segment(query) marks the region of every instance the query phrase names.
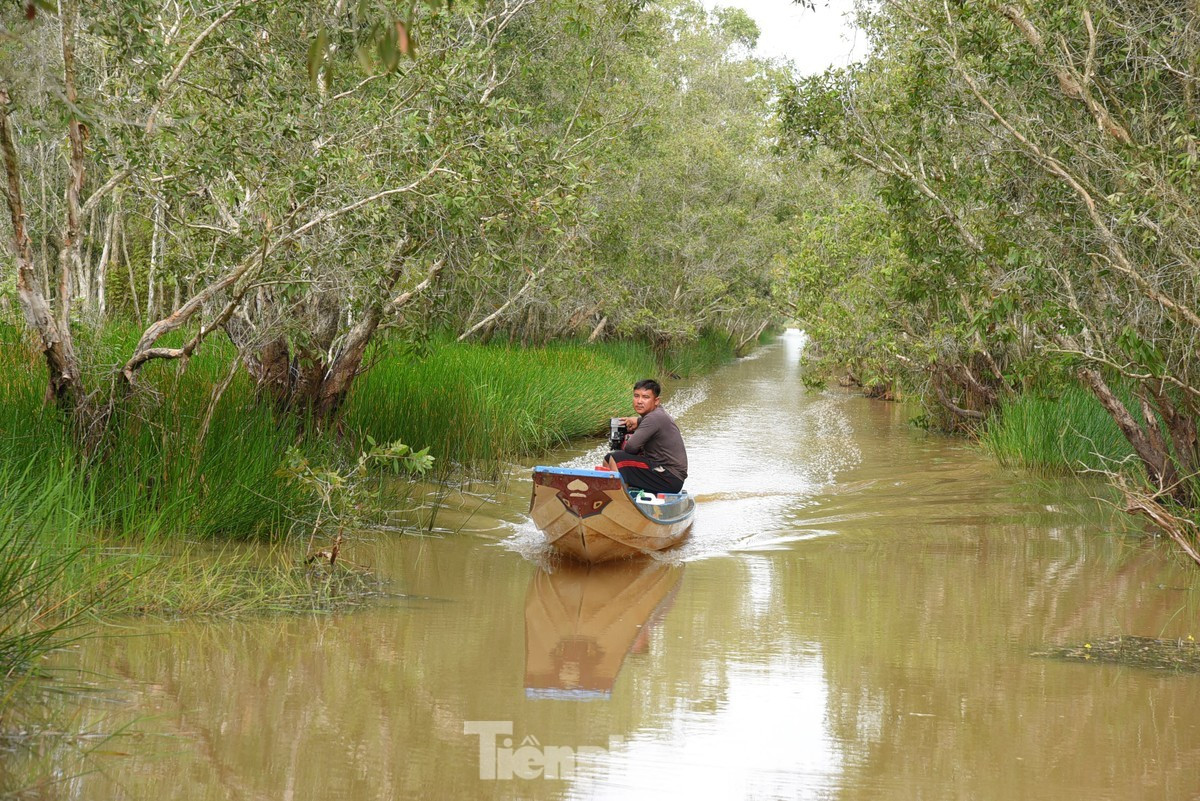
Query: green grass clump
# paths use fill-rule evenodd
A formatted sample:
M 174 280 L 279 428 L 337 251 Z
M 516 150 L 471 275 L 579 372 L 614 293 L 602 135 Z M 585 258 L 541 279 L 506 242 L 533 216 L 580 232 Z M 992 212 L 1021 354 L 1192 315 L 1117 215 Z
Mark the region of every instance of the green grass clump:
M 61 548 L 62 526 L 66 522 L 61 502 L 66 485 L 61 482 L 38 491 L 10 469 L 0 471 L 0 559 L 0 710 L 11 693 L 11 681 L 35 667 L 38 659 L 64 639 L 80 609 L 70 602 L 70 594 L 62 592 L 64 578 L 78 558 L 78 551 L 69 545 Z
M 0 468 L 9 467 L 35 487 L 63 480 L 73 485 L 70 497 L 87 508 L 79 511 L 99 532 L 145 536 L 247 536 L 281 530 L 307 500 L 299 488 L 276 473 L 289 446 L 302 434 L 294 420 L 278 419 L 269 408 L 255 401 L 249 377 L 240 372 L 214 406 L 207 435 L 199 436 L 215 392 L 236 355 L 229 342 L 215 340 L 180 373 L 174 364 L 155 364 L 144 369 L 133 395 L 118 404 L 100 445 L 89 453 L 79 447 L 58 409 L 44 404 L 45 368 L 19 328 L 0 326 L 0 369 L 11 379 L 0 387 Z M 137 334 L 132 328 L 113 326 L 79 344 L 89 354 L 85 363 L 104 365 L 88 381 L 104 389 L 124 354 L 131 353 Z
M 642 342 L 627 340 L 615 340 L 595 343 L 585 346 L 628 368 L 629 374 L 637 379 L 655 377 L 660 380 L 671 377 L 682 378 L 702 374 L 730 361 L 735 357 L 736 344 L 729 336 L 719 332 L 707 330 L 694 340 L 676 342 L 664 349 L 655 349 Z
M 1047 473 L 1062 473 L 1111 468 L 1131 454 L 1131 447 L 1109 415 L 1092 394 L 1077 386 L 1067 386 L 1052 396 L 1044 391 L 1027 393 L 1005 404 L 983 433 L 980 444 L 1003 464 L 1023 467 Z
M 430 446 L 442 471 L 457 466 L 474 470 L 494 468 L 501 460 L 532 455 L 606 429 L 609 416 L 628 412 L 632 385 L 638 378 L 694 375 L 731 360 L 734 345 L 724 336 L 710 334 L 657 356 L 647 344 L 629 341 L 594 343 L 558 343 L 530 349 L 511 344 L 483 345 L 445 341 L 435 342 L 422 359 L 384 345 L 376 350 L 374 368 L 360 379 L 353 390 L 346 419 L 348 428 L 379 441 L 400 440 L 415 447 Z
M 351 429 L 380 441 L 401 440 L 416 447 L 430 446 L 443 468 L 452 464 L 484 469 L 504 459 L 535 454 L 577 437 L 592 434 L 607 425 L 607 417 L 627 406 L 632 373 L 628 367 L 583 346 L 552 346 L 528 350 L 511 346 L 443 343 L 422 359 L 384 357 L 355 387 L 346 421 Z

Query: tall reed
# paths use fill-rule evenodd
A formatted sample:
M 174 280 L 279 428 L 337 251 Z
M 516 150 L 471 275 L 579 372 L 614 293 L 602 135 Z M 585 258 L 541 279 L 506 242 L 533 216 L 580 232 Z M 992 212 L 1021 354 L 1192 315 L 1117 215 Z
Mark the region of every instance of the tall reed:
M 67 609 L 60 585 L 63 576 L 77 559 L 78 548 L 64 536 L 65 495 L 70 489 L 65 482 L 57 481 L 40 488 L 25 480 L 10 466 L 0 470 L 0 558 L 0 698 L 7 698 L 13 678 L 36 665 L 39 658 L 57 644 L 69 630 L 80 608 Z
M 117 407 L 99 448 L 87 454 L 76 445 L 59 411 L 43 404 L 44 372 L 14 329 L 0 330 L 0 369 L 11 379 L 0 388 L 0 466 L 17 466 L 26 481 L 42 485 L 52 473 L 76 485 L 78 495 L 86 498 L 95 525 L 104 531 L 142 535 L 239 536 L 279 530 L 305 501 L 300 491 L 276 473 L 287 449 L 301 433 L 294 420 L 280 419 L 255 401 L 248 377 L 239 374 L 221 397 L 214 399 L 214 388 L 220 384 L 236 354 L 227 343 L 214 342 L 180 374 L 173 365 L 155 365 L 147 370 L 135 394 Z M 102 388 L 137 333 L 114 326 L 83 342 L 91 364 L 105 364 L 90 380 Z M 205 436 L 201 436 L 205 419 L 212 417 Z
M 710 369 L 732 358 L 733 344 L 726 338 L 711 334 L 659 356 L 646 344 L 626 340 L 601 343 L 559 343 L 528 349 L 510 344 L 464 344 L 451 341 L 436 341 L 423 359 L 401 354 L 385 345 L 377 349 L 375 367 L 356 384 L 345 422 L 350 429 L 380 441 L 399 439 L 415 447 L 429 446 L 443 468 L 488 469 L 505 459 L 532 455 L 604 429 L 611 415 L 628 411 L 632 384 L 638 379 L 658 375 L 690 375 Z
M 1076 386 L 1067 386 L 1052 395 L 1045 390 L 1027 393 L 1004 405 L 999 415 L 988 425 L 981 438 L 981 444 L 1003 464 L 1020 466 L 1047 473 L 1060 473 L 1110 469 L 1131 454 L 1131 448 L 1111 418 L 1092 394 Z
M 426 358 L 419 360 L 381 357 L 375 368 L 358 382 L 347 417 L 348 427 L 379 441 L 399 439 L 416 447 L 430 446 L 443 467 L 454 465 L 483 469 L 506 458 L 530 455 L 599 430 L 614 410 L 625 408 L 632 373 L 625 366 L 583 346 L 552 346 L 530 350 L 511 346 L 447 343 L 436 346 Z

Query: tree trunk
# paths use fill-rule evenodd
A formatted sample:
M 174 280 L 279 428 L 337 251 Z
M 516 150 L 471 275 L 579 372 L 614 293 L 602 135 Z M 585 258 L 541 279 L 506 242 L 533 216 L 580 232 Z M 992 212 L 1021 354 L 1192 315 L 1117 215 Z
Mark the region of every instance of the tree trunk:
M 162 233 L 164 210 L 162 200 L 156 197 L 154 208 L 152 224 L 151 251 L 148 267 L 148 281 L 146 307 L 146 314 L 149 319 L 156 319 L 160 316 L 155 301 L 155 284 L 159 270 L 159 264 L 161 260 L 164 243 Z M 178 308 L 177 302 L 174 309 Z
M 935 365 L 933 375 L 933 385 L 936 397 L 942 406 L 959 418 L 980 422 L 984 420 L 986 416 L 982 411 L 962 407 L 946 394 L 943 384 L 943 377 L 948 377 L 941 368 Z
M 458 337 L 458 341 L 463 341 L 470 337 L 473 333 L 499 318 L 513 303 L 519 299 L 531 288 L 546 269 L 546 264 L 532 273 L 522 287 L 502 305 L 489 315 L 465 331 Z
M 74 290 L 74 279 L 80 268 L 81 233 L 80 229 L 81 207 L 80 198 L 85 178 L 84 153 L 84 129 L 75 111 L 78 100 L 75 78 L 75 44 L 78 9 L 76 0 L 61 0 L 62 50 L 64 69 L 64 87 L 67 104 L 71 111 L 68 122 L 68 137 L 70 148 L 68 163 L 68 181 L 65 193 L 66 217 L 59 262 L 59 294 L 58 319 L 60 330 L 69 329 L 71 306 Z
M 243 355 L 243 363 L 254 380 L 259 397 L 268 397 L 280 411 L 305 414 L 324 424 L 332 422 L 346 399 L 354 381 L 361 372 L 366 349 L 386 314 L 396 312 L 432 283 L 441 270 L 441 262 L 434 265 L 426 279 L 412 289 L 389 301 L 388 296 L 403 272 L 403 263 L 399 262 L 380 281 L 375 294 L 377 300 L 368 307 L 334 350 L 341 315 L 338 299 L 329 294 L 320 300 L 308 318 L 317 322 L 309 345 L 293 350 L 285 338 L 275 337 L 263 344 L 256 342 L 253 327 L 244 316 L 231 318 L 223 325 L 231 340 Z M 260 301 L 260 305 L 270 307 L 270 301 Z
M 49 230 L 44 225 L 40 239 L 40 259 L 36 266 L 37 278 L 43 297 L 49 297 L 51 291 L 50 286 L 51 263 L 50 250 L 51 244 Z M 42 208 L 48 208 L 47 185 L 45 143 L 39 142 L 40 200 Z
M 9 97 L 6 87 L 0 86 L 0 150 L 3 156 L 6 200 L 10 212 L 17 265 L 17 288 L 19 300 L 30 328 L 38 334 L 48 369 L 47 399 L 53 399 L 63 411 L 74 412 L 85 396 L 82 389 L 80 368 L 69 329 L 57 320 L 41 286 L 33 260 L 32 247 L 26 226 L 26 214 L 22 200 L 20 171 L 12 129 L 8 114 Z
M 328 422 L 336 415 L 349 393 L 353 381 L 359 374 L 366 348 L 375 332 L 385 313 L 395 313 L 436 280 L 444 264 L 440 260 L 431 269 L 427 277 L 413 289 L 401 294 L 389 302 L 378 302 L 369 307 L 363 317 L 348 334 L 340 352 L 331 362 L 326 372 L 314 410 L 318 418 Z M 385 282 L 389 291 L 399 279 L 401 271 L 397 266 Z
M 94 308 L 93 297 L 93 282 L 92 277 L 96 268 L 95 263 L 94 244 L 97 240 L 97 228 L 102 226 L 102 215 L 99 209 L 95 209 L 91 214 L 87 215 L 88 221 L 88 231 L 86 241 L 94 246 L 87 248 L 80 247 L 80 259 L 76 276 L 76 290 L 77 294 L 75 300 L 79 301 L 85 314 L 89 312 Z M 104 246 L 109 242 L 106 233 L 102 239 Z M 102 253 L 100 259 L 107 255 Z
M 769 319 L 763 321 L 759 327 L 751 334 L 738 343 L 735 349 L 735 355 L 740 356 L 745 355 L 747 348 L 757 340 L 770 323 Z
M 1161 381 L 1153 388 L 1156 405 L 1165 422 L 1174 447 L 1174 452 L 1181 474 L 1190 475 L 1196 473 L 1200 462 L 1197 458 L 1197 429 L 1195 416 L 1187 411 L 1181 413 L 1178 406 L 1171 400 Z
M 144 327 L 144 317 L 140 308 L 133 265 L 129 255 L 126 231 L 123 224 L 120 229 L 121 256 L 127 268 L 129 284 L 129 299 L 138 322 L 139 327 Z
M 315 320 L 308 343 L 297 348 L 292 360 L 292 383 L 287 403 L 293 407 L 316 407 L 320 405 L 324 386 L 336 360 L 329 355 L 338 332 L 340 320 L 339 301 L 328 292 L 320 295 L 311 306 L 310 317 Z
M 272 340 L 263 347 L 255 360 L 258 369 L 251 371 L 256 383 L 256 388 L 259 394 L 269 394 L 281 410 L 289 406 L 291 386 L 291 361 L 287 340 L 281 337 Z
M 1152 410 L 1147 411 L 1146 427 L 1139 426 L 1132 415 L 1096 370 L 1085 368 L 1079 371 L 1080 377 L 1106 409 L 1133 448 L 1146 470 L 1151 483 L 1157 487 L 1161 493 L 1165 493 L 1181 503 L 1186 503 L 1186 492 L 1179 482 L 1177 472 L 1160 434 Z M 1149 405 L 1143 402 L 1144 409 Z
M 118 206 L 114 203 L 113 208 L 109 216 L 103 242 L 103 247 L 99 258 L 95 266 L 94 279 L 91 283 L 92 292 L 89 298 L 89 304 L 95 311 L 97 319 L 103 320 L 106 310 L 106 301 L 107 297 L 106 288 L 108 269 L 114 257 L 117 246 L 117 230 L 119 215 Z

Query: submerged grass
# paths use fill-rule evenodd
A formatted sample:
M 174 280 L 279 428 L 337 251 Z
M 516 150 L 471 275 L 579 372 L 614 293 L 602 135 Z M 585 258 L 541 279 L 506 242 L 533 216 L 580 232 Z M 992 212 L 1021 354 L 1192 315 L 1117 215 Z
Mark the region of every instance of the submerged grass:
M 303 565 L 292 550 L 276 546 L 266 550 L 240 548 L 229 542 L 219 546 L 191 545 L 181 548 L 161 548 L 148 552 L 125 548 L 113 549 L 101 557 L 108 566 L 99 573 L 102 582 L 94 588 L 102 594 L 108 581 L 129 586 L 116 602 L 105 603 L 101 608 L 105 615 L 148 615 L 156 617 L 177 617 L 218 616 L 225 618 L 268 612 L 318 612 L 355 606 L 383 592 L 378 580 L 370 573 L 341 564 L 330 566 L 324 562 L 309 566 Z
M 982 446 L 1003 464 L 1022 467 L 1045 473 L 1062 473 L 1109 469 L 1131 455 L 1132 449 L 1112 419 L 1092 394 L 1076 386 L 1069 386 L 1052 395 L 1044 391 L 1028 393 L 1005 405 L 980 438 Z

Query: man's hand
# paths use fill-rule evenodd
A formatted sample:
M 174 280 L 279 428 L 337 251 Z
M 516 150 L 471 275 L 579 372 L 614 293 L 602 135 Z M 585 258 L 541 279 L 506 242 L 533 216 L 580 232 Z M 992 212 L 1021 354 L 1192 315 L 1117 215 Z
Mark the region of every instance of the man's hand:
M 624 418 L 624 422 L 629 432 L 633 432 L 637 429 L 640 417 L 630 417 Z

